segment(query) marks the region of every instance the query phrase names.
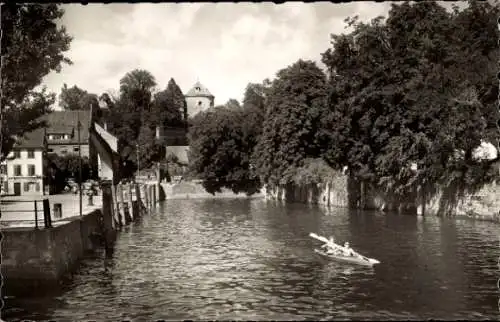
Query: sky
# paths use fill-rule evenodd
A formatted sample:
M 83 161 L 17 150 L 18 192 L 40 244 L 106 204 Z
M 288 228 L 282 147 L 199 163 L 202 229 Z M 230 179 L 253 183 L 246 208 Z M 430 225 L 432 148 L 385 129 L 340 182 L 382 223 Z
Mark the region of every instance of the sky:
M 166 88 L 169 79 L 173 78 L 185 94 L 198 79 L 215 97 L 215 105 L 223 104 L 232 98 L 242 101 L 245 88 L 249 82 L 260 83 L 266 78 L 273 79 L 277 71 L 290 65 L 300 59 L 314 60 L 322 67 L 320 54 L 330 48 L 330 34 L 346 33 L 344 18 L 357 15 L 365 22 L 380 15 L 386 16 L 391 6 L 390 2 L 354 2 L 339 4 L 324 2 L 307 3 L 291 2 L 285 4 L 263 3 L 145 3 L 131 4 L 127 3 L 113 4 L 67 4 L 62 6 L 66 12 L 61 21 L 73 39 L 70 50 L 65 54 L 74 62 L 71 66 L 65 65 L 60 73 L 52 73 L 46 76 L 42 85 L 58 95 L 64 82 L 70 87 L 74 85 L 99 95 L 105 92 L 117 95 L 120 80 L 126 73 L 135 69 L 145 69 L 152 73 L 156 80 L 158 91 Z

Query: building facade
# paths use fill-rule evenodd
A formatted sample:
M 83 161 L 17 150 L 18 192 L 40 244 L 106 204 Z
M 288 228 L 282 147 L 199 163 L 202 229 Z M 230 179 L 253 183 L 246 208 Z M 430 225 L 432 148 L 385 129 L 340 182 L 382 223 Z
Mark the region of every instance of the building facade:
M 63 156 L 70 154 L 78 154 L 80 151 L 82 157 L 87 157 L 92 158 L 93 156 L 89 143 L 89 134 L 88 130 L 91 119 L 91 110 L 66 110 L 64 111 L 54 111 L 41 117 L 40 120 L 46 122 L 47 148 L 47 152 Z M 81 125 L 80 130 L 80 140 L 78 140 L 78 121 Z M 97 158 L 93 161 L 97 162 Z
M 13 149 L 7 157 L 3 165 L 6 173 L 3 174 L 2 191 L 3 194 L 22 196 L 39 196 L 44 195 L 44 160 L 47 146 L 43 128 L 39 129 L 25 135 L 23 139 L 13 147 Z
M 185 96 L 186 103 L 187 107 L 187 113 L 188 117 L 193 117 L 200 112 L 204 111 L 214 106 L 214 97 L 207 88 L 200 83 L 201 82 L 196 82 L 192 89 L 189 90 Z

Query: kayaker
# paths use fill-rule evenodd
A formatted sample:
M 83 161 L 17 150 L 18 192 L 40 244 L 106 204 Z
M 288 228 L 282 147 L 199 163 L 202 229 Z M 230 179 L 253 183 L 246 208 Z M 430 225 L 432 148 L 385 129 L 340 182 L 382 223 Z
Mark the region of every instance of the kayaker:
M 354 256 L 354 253 L 352 249 L 350 248 L 349 243 L 350 242 L 345 242 L 344 247 L 344 255 L 347 256 Z
M 338 247 L 334 242 L 334 238 L 335 237 L 331 236 L 328 243 L 326 243 L 320 247 L 325 248 L 327 248 L 327 253 L 330 254 L 338 253 Z

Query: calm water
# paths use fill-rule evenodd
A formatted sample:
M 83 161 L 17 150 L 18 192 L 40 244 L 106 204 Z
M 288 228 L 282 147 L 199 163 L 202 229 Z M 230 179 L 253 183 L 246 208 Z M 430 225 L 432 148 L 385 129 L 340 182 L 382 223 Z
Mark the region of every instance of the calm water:
M 128 319 L 136 321 L 194 319 L 242 320 L 325 319 L 499 319 L 497 280 L 500 276 L 497 260 L 500 254 L 498 225 L 488 223 L 420 218 L 334 209 L 328 210 L 300 204 L 282 205 L 263 200 L 174 200 L 162 205 L 158 211 L 129 227 L 119 235 L 113 259 L 106 264 L 101 253 L 85 260 L 69 284 L 60 290 L 45 291 L 24 299 L 7 299 L 3 320 L 23 319 L 69 321 L 95 320 L 100 321 L 114 321 Z M 335 236 L 338 241 L 350 241 L 353 248 L 383 262 L 374 269 L 322 261 L 311 252 L 319 243 L 308 236 L 309 232 Z

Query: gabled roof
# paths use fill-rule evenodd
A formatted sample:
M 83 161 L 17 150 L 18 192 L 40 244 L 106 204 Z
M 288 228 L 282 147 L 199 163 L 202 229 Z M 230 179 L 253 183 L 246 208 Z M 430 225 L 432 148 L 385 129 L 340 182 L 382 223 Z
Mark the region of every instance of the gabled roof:
M 24 134 L 15 145 L 14 144 L 13 150 L 24 149 L 43 149 L 45 146 L 45 129 L 43 128 L 38 128 L 31 132 L 25 133 Z
M 47 134 L 56 133 L 73 133 L 74 135 L 70 141 L 65 141 L 69 144 L 78 144 L 77 133 L 77 121 L 79 120 L 81 124 L 80 139 L 81 143 L 85 143 L 88 142 L 89 136 L 89 130 L 88 132 L 91 116 L 91 110 L 67 110 L 63 111 L 54 111 L 40 117 L 40 120 L 47 122 L 46 130 Z
M 214 97 L 208 90 L 205 86 L 203 86 L 199 81 L 197 82 L 196 82 L 192 89 L 187 92 L 186 97 L 208 97 L 212 98 Z
M 56 124 L 47 128 L 47 134 L 72 134 L 74 129 L 75 128 L 71 125 L 62 125 Z

